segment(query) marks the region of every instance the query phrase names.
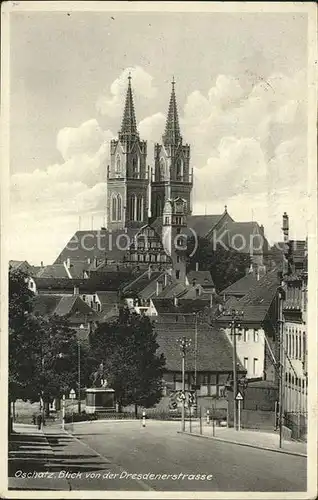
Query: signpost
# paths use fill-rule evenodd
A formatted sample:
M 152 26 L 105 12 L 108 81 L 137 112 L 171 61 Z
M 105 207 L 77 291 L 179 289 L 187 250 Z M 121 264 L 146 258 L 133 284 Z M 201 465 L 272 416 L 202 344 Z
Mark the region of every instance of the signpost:
M 241 402 L 243 399 L 243 397 L 240 391 L 238 391 L 236 395 L 235 400 L 238 401 L 238 430 L 242 429 L 241 428 Z

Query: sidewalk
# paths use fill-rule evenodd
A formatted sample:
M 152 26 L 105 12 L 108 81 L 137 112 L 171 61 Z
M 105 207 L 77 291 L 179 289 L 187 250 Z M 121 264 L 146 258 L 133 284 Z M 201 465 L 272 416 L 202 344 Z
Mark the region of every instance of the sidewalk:
M 54 477 L 51 470 L 51 462 L 54 457 L 54 452 L 43 431 L 33 425 L 23 424 L 14 424 L 13 428 L 14 432 L 9 441 L 8 472 L 8 485 L 9 489 L 28 490 L 70 490 L 69 483 L 65 480 Z
M 192 425 L 191 434 L 189 427 L 189 422 L 186 422 L 186 433 L 194 436 L 228 442 L 251 447 L 264 449 L 279 452 L 297 455 L 307 457 L 307 443 L 283 439 L 282 444 L 282 448 L 279 448 L 279 434 L 275 432 L 269 432 L 254 430 L 242 429 L 239 431 L 232 428 L 222 427 L 215 427 L 215 435 L 213 435 L 213 427 L 211 422 L 208 426 L 205 422 L 202 429 L 202 436 L 200 433 L 199 424 L 193 421 Z
M 22 424 L 15 424 L 12 438 L 9 443 L 9 489 L 22 490 L 60 490 L 64 491 L 77 490 L 104 490 L 113 489 L 140 490 L 151 489 L 141 481 L 127 479 L 124 483 L 119 477 L 123 469 L 71 434 L 73 426 L 69 426 L 69 432 L 62 430 L 60 425 L 56 424 L 39 430 L 33 426 Z M 117 472 L 116 478 L 109 482 L 108 477 Z

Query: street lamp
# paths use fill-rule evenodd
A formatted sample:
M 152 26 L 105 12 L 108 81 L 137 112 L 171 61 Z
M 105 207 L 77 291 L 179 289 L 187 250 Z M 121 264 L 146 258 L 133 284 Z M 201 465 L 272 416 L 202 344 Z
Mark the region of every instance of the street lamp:
M 244 311 L 239 311 L 235 309 L 231 309 L 230 311 L 223 311 L 223 315 L 232 317 L 229 324 L 231 328 L 231 335 L 233 339 L 233 405 L 234 425 L 234 429 L 238 431 L 237 424 L 237 403 L 236 399 L 237 393 L 237 357 L 236 340 L 236 336 L 241 334 L 236 332 L 237 328 L 241 328 L 240 321 L 244 314 Z
M 180 339 L 178 339 L 179 344 L 181 349 L 182 361 L 182 418 L 182 431 L 185 431 L 185 398 L 186 400 L 185 392 L 185 358 L 187 349 L 189 348 L 191 344 L 191 340 L 184 336 Z
M 80 338 L 78 338 L 78 412 L 80 415 L 81 411 L 81 358 L 81 353 Z M 82 331 L 85 330 L 85 327 L 82 323 L 80 326 L 80 330 Z

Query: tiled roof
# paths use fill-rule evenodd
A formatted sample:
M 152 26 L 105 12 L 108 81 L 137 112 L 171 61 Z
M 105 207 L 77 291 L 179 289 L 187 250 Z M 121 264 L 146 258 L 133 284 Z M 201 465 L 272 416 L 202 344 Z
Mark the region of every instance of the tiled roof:
M 167 298 L 180 297 L 186 293 L 188 291 L 189 287 L 182 283 L 172 283 L 163 288 L 163 289 L 158 296 L 158 298 Z
M 76 302 L 78 297 L 74 295 L 68 295 L 70 296 L 65 296 L 61 297 L 59 302 L 54 312 L 54 314 L 55 314 L 59 316 L 65 316 L 71 313 Z
M 187 277 L 190 285 L 191 284 L 192 284 L 194 279 L 196 283 L 196 284 L 200 284 L 203 287 L 214 287 L 214 285 L 212 277 L 210 271 L 195 271 L 193 270 L 187 273 Z
M 55 264 L 53 265 L 49 265 L 42 268 L 40 270 L 37 274 L 37 277 L 46 278 L 69 278 L 69 277 L 65 268 L 64 264 Z
M 231 285 L 229 286 L 221 292 L 220 291 L 220 295 L 227 295 L 242 296 L 246 294 L 251 288 L 253 286 L 258 282 L 254 273 L 248 273 L 240 279 Z
M 152 299 L 154 305 L 158 313 L 158 314 L 162 314 L 169 313 L 176 315 L 177 314 L 189 314 L 197 312 L 202 311 L 210 305 L 210 300 L 204 300 L 196 299 L 198 300 L 186 299 L 178 299 L 177 306 L 175 304 L 174 299 L 166 298 L 156 298 L 158 297 Z
M 210 327 L 205 324 L 198 324 L 197 329 L 197 371 L 228 372 L 232 370 L 232 355 L 233 349 L 225 333 L 215 327 Z M 193 371 L 195 363 L 194 349 L 195 343 L 195 336 L 194 319 L 192 324 L 181 324 L 169 322 L 155 322 L 155 330 L 157 334 L 157 340 L 159 347 L 158 351 L 164 354 L 166 361 L 166 370 L 173 371 L 181 372 L 181 355 L 179 339 L 184 336 L 191 340 L 191 347 L 188 349 L 186 359 L 186 371 Z M 240 363 L 239 368 L 239 372 L 246 372 Z
M 56 308 L 62 296 L 51 294 L 41 294 L 39 295 L 35 295 L 33 305 L 33 311 L 36 316 L 41 316 L 45 317 L 53 315 Z
M 73 280 L 74 279 L 80 279 L 84 277 L 84 272 L 88 270 L 89 266 L 88 262 L 86 261 L 71 261 L 69 269 L 69 272 Z
M 89 257 L 90 259 L 97 258 L 103 261 L 106 257 L 109 261 L 121 262 L 126 252 L 129 247 L 129 243 L 132 243 L 134 235 L 138 232 L 138 229 L 128 228 L 127 231 L 123 229 L 115 231 L 101 230 L 97 230 L 77 231 L 57 258 L 55 263 L 62 263 L 69 258 L 73 261 L 87 261 Z
M 159 277 L 163 274 L 161 271 L 156 271 L 152 272 L 149 276 L 148 270 L 141 275 L 135 279 L 123 289 L 124 294 L 131 293 L 138 294 L 144 290 L 150 283 L 151 282 L 156 282 Z
M 133 274 L 131 270 L 125 271 L 104 273 L 100 276 L 94 276 L 90 278 L 77 279 L 61 278 L 58 279 L 54 278 L 35 277 L 34 279 L 38 290 L 73 291 L 74 286 L 79 287 L 81 293 L 94 293 L 98 290 L 102 291 L 113 290 L 117 290 L 133 279 Z
M 236 304 L 231 305 L 228 303 L 225 304 L 225 311 L 234 306 L 235 308 L 244 313 L 241 321 L 243 325 L 246 322 L 262 322 L 266 317 L 268 311 L 277 293 L 280 282 L 276 269 L 267 274 L 253 285 L 249 292 L 236 302 Z M 223 315 L 218 317 L 218 321 L 223 322 L 230 322 L 230 315 Z
M 9 267 L 11 267 L 13 269 L 18 269 L 22 266 L 25 265 L 29 266 L 29 263 L 28 265 L 27 261 L 14 260 L 10 260 L 9 263 Z

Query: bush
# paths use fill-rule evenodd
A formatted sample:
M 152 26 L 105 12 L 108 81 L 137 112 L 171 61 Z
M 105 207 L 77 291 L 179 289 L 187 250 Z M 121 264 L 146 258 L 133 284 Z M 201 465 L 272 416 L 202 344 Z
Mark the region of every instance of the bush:
M 90 414 L 84 413 L 86 412 L 81 412 L 80 414 L 76 413 L 72 414 L 66 414 L 65 417 L 65 423 L 79 422 L 84 421 L 93 421 L 98 419 L 98 417 L 96 413 Z

